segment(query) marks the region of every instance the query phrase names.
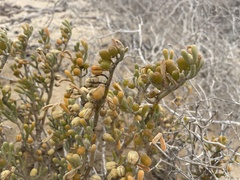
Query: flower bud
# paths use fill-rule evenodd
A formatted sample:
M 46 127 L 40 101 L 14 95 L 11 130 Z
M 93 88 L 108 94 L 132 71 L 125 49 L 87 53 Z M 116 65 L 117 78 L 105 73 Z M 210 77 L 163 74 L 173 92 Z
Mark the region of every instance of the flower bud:
M 183 58 L 189 66 L 192 64 L 193 64 L 193 60 L 191 59 L 189 55 L 186 51 L 187 50 L 181 50 L 181 54 Z
M 55 150 L 52 148 L 49 150 L 48 150 L 47 154 L 50 156 L 54 154 Z
M 189 70 L 190 66 L 189 65 L 183 57 L 179 57 L 176 62 L 177 62 L 178 66 L 178 67 L 180 70 L 180 72 L 184 70 Z
M 170 54 L 169 59 L 173 59 L 174 55 L 174 51 L 172 50 L 170 50 Z
M 175 81 L 177 81 L 179 78 L 179 71 L 177 70 L 175 70 L 172 72 L 172 76 Z
M 177 69 L 176 65 L 175 65 L 173 60 L 167 60 L 165 61 L 166 65 L 166 71 L 171 75 L 174 70 L 178 70 Z
M 149 81 L 154 84 L 158 84 L 162 83 L 163 79 L 163 78 L 162 74 L 156 71 L 157 72 L 152 72 L 152 70 L 149 74 Z
M 115 142 L 115 139 L 108 133 L 104 133 L 103 136 L 103 140 L 109 142 Z
M 36 168 L 33 168 L 30 172 L 30 177 L 35 177 L 37 175 L 38 171 Z
M 193 59 L 193 63 L 196 63 L 198 59 L 198 50 L 196 46 L 197 45 L 192 45 L 191 48 L 192 55 Z
M 163 49 L 162 52 L 165 60 L 168 60 L 168 49 Z
M 85 50 L 89 49 L 88 48 L 88 44 L 87 41 L 83 40 L 80 41 Z

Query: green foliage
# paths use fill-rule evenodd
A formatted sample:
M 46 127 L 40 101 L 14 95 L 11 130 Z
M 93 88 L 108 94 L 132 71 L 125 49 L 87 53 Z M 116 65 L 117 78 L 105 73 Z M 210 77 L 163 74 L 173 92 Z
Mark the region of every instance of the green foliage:
M 179 129 L 186 127 L 191 123 L 185 118 L 176 120 L 174 116 L 168 113 L 160 104 L 161 99 L 177 89 L 190 79 L 195 77 L 202 67 L 204 62 L 195 45 L 188 46 L 186 50 L 181 50 L 181 55 L 175 62 L 174 51 L 163 50 L 164 59 L 152 64 L 144 66 L 135 65 L 131 80 L 125 79 L 121 82 L 113 82 L 113 77 L 117 66 L 124 58 L 128 50 L 119 40 L 113 39 L 111 46 L 100 51 L 98 64 L 90 65 L 88 61 L 88 43 L 83 40 L 76 43 L 73 50 L 67 49 L 72 33 L 72 25 L 67 21 L 63 21 L 61 29 L 61 37 L 57 39 L 54 49 L 51 44 L 50 34 L 47 28 L 40 31 L 39 47 L 27 58 L 28 48 L 28 42 L 33 32 L 33 27 L 26 24 L 23 28 L 23 34 L 19 35 L 16 43 L 9 40 L 5 32 L 0 32 L 0 55 L 6 58 L 8 52 L 16 60 L 10 68 L 17 80 L 13 88 L 8 85 L 1 86 L 2 96 L 0 100 L 0 109 L 1 121 L 9 120 L 18 126 L 20 133 L 16 138 L 16 142 L 12 143 L 6 141 L 2 144 L 0 154 L 0 168 L 2 179 L 39 179 L 47 176 L 51 179 L 96 179 L 129 179 L 136 177 L 140 180 L 145 172 L 150 172 L 153 167 L 161 166 L 167 171 L 173 168 L 166 163 L 162 166 L 160 159 L 169 156 L 166 154 L 174 152 L 168 148 L 178 143 L 187 144 L 191 143 L 193 137 L 181 134 Z M 220 137 L 216 139 L 202 141 L 205 146 L 204 151 L 215 157 L 220 157 L 227 141 L 226 137 Z M 63 98 L 63 102 L 50 102 L 54 92 L 53 88 L 64 82 L 68 82 Z M 198 164 L 194 164 L 195 168 L 193 173 L 197 177 L 202 176 L 202 178 L 209 176 L 209 172 L 203 167 Z M 62 64 L 64 59 L 68 59 L 71 63 L 71 68 L 65 68 Z M 210 166 L 219 167 L 223 162 L 215 161 Z M 65 78 L 57 75 L 64 70 Z M 212 170 L 217 176 L 221 175 L 214 168 Z M 20 147 L 14 145 L 20 141 Z M 47 131 L 46 125 L 51 126 Z

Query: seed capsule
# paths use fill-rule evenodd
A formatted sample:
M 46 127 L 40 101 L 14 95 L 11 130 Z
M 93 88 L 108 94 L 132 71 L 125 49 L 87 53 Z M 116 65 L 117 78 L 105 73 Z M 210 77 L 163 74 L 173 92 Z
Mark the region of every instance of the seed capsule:
M 78 155 L 82 155 L 85 154 L 86 150 L 87 149 L 83 146 L 79 146 L 81 147 L 78 147 L 77 152 Z
M 124 97 L 124 92 L 120 91 L 119 91 L 117 95 L 117 96 L 119 100 L 119 102 L 122 102 L 122 100 Z
M 114 169 L 111 170 L 107 177 L 107 180 L 111 180 L 117 178 L 118 176 L 117 171 L 118 170 L 114 168 Z
M 166 151 L 167 146 L 166 145 L 165 139 L 164 139 L 162 135 L 160 138 L 161 149 L 164 151 Z
M 101 177 L 98 175 L 95 175 L 91 176 L 90 180 L 101 180 Z
M 125 175 L 125 167 L 121 165 L 122 166 L 118 166 L 117 169 L 117 173 L 119 177 L 121 177 Z
M 104 49 L 100 51 L 99 54 L 102 59 L 106 60 L 110 60 L 111 56 L 111 55 L 108 50 Z
M 137 151 L 129 151 L 127 157 L 128 162 L 134 165 L 138 162 L 139 158 L 139 155 Z
M 73 77 L 70 72 L 71 71 L 65 70 L 64 72 L 67 77 L 70 78 L 70 79 L 73 83 L 74 80 Z
M 78 154 L 74 154 L 72 155 L 72 159 L 74 163 L 74 164 L 78 166 L 81 162 L 81 158 L 80 157 Z
M 80 125 L 80 117 L 74 117 L 76 118 L 72 119 L 71 124 L 72 126 L 76 126 Z
M 118 52 L 117 48 L 113 46 L 110 46 L 108 49 L 109 52 L 112 57 L 113 57 L 117 56 Z
M 97 88 L 93 89 L 89 92 L 90 97 L 94 100 L 98 101 L 99 100 L 104 96 L 105 90 L 105 85 L 101 84 L 100 84 Z
M 83 59 L 81 58 L 77 58 L 76 60 L 76 64 L 80 67 L 83 66 Z
M 114 96 L 112 99 L 113 104 L 116 106 L 120 105 L 119 104 L 119 101 L 117 97 L 118 96 Z
M 139 104 L 134 102 L 132 106 L 132 110 L 134 111 L 138 111 L 139 109 Z
M 82 54 L 79 50 L 77 53 L 76 51 L 76 57 L 78 58 L 82 58 Z
M 135 146 L 139 146 L 143 145 L 143 141 L 141 135 L 139 134 L 135 134 L 133 141 Z
M 19 133 L 16 137 L 16 142 L 20 142 L 22 139 L 22 135 L 20 134 Z
M 63 111 L 60 110 L 56 110 L 52 112 L 52 115 L 53 119 L 59 119 L 63 117 Z
M 116 83 L 112 83 L 114 84 L 112 85 L 114 89 L 118 90 L 119 91 L 123 91 L 121 87 L 118 83 L 114 82 Z
M 143 180 L 144 178 L 144 171 L 143 170 L 139 170 L 138 173 L 138 175 L 137 180 Z
M 80 105 L 78 104 L 73 104 L 71 107 L 71 111 L 78 112 L 80 109 Z
M 94 67 L 93 65 L 91 69 L 92 73 L 92 74 L 97 75 L 98 75 L 102 74 L 103 70 L 100 66 L 96 65 L 94 65 Z
M 100 64 L 100 66 L 103 70 L 108 71 L 110 69 L 111 65 L 111 61 L 102 61 Z
M 152 164 L 152 161 L 150 157 L 145 154 L 141 156 L 141 163 L 146 166 L 148 167 L 149 166 Z
M 27 141 L 29 144 L 33 143 L 33 138 L 32 137 L 28 137 Z
M 104 118 L 103 123 L 106 125 L 110 125 L 112 122 L 112 120 L 110 116 L 106 116 L 108 117 Z
M 92 116 L 94 112 L 93 110 L 95 109 L 91 108 L 87 108 L 85 112 L 83 117 L 85 120 L 89 120 Z
M 100 116 L 102 116 L 102 117 L 106 116 L 107 110 L 105 107 L 102 107 L 100 111 Z
M 78 68 L 74 68 L 73 71 L 72 71 L 75 76 L 80 76 L 81 74 L 81 70 Z
M 110 161 L 106 163 L 106 169 L 109 170 L 113 169 L 117 167 L 117 163 L 114 161 Z
M 80 124 L 85 128 L 86 128 L 88 124 L 87 123 L 85 119 L 83 118 L 80 119 Z

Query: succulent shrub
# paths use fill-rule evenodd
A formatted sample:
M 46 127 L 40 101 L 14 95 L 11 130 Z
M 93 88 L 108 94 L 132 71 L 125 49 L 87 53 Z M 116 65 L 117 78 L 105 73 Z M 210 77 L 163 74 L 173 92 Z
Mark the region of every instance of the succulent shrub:
M 179 130 L 185 128 L 191 131 L 191 121 L 185 117 L 178 119 L 161 106 L 160 101 L 169 94 L 184 85 L 186 81 L 195 77 L 203 66 L 204 61 L 196 46 L 192 45 L 181 51 L 180 56 L 176 57 L 173 50 L 163 49 L 162 55 L 157 62 L 143 66 L 135 65 L 131 78 L 118 81 L 113 80 L 116 68 L 123 60 L 129 49 L 118 40 L 114 39 L 109 47 L 99 51 L 98 61 L 90 65 L 88 57 L 89 47 L 87 42 L 83 40 L 76 43 L 73 49 L 69 49 L 68 44 L 72 34 L 72 25 L 67 21 L 63 21 L 61 30 L 61 37 L 52 45 L 49 29 L 45 28 L 39 31 L 39 45 L 37 49 L 33 50 L 28 49 L 28 43 L 34 28 L 27 24 L 23 26 L 23 34 L 19 35 L 16 41 L 9 40 L 4 30 L 0 31 L 0 42 L 1 68 L 3 68 L 8 58 L 13 57 L 15 62 L 10 66 L 16 80 L 10 85 L 1 85 L 0 113 L 1 122 L 9 120 L 17 125 L 19 132 L 15 142 L 8 142 L 4 139 L 2 124 L 1 129 L 1 140 L 0 163 L 1 179 L 39 179 L 43 177 L 51 179 L 125 179 L 143 179 L 150 174 L 159 173 L 163 170 L 167 173 L 173 169 L 177 169 L 178 165 L 174 166 L 174 161 L 180 161 L 175 154 L 178 145 L 185 146 L 199 136 L 192 134 L 181 134 Z M 210 139 L 205 138 L 200 142 L 204 144 L 204 153 L 210 153 L 216 159 L 222 156 L 227 140 L 225 136 Z M 194 162 L 192 171 L 195 176 L 205 178 L 211 175 L 220 176 L 219 170 L 224 161 L 215 160 L 207 167 Z M 55 90 L 59 92 L 61 83 L 67 84 L 59 102 L 51 102 Z M 70 67 L 66 67 L 64 61 L 70 62 Z M 184 171 L 179 173 L 184 177 Z M 15 145 L 20 142 L 20 146 Z

